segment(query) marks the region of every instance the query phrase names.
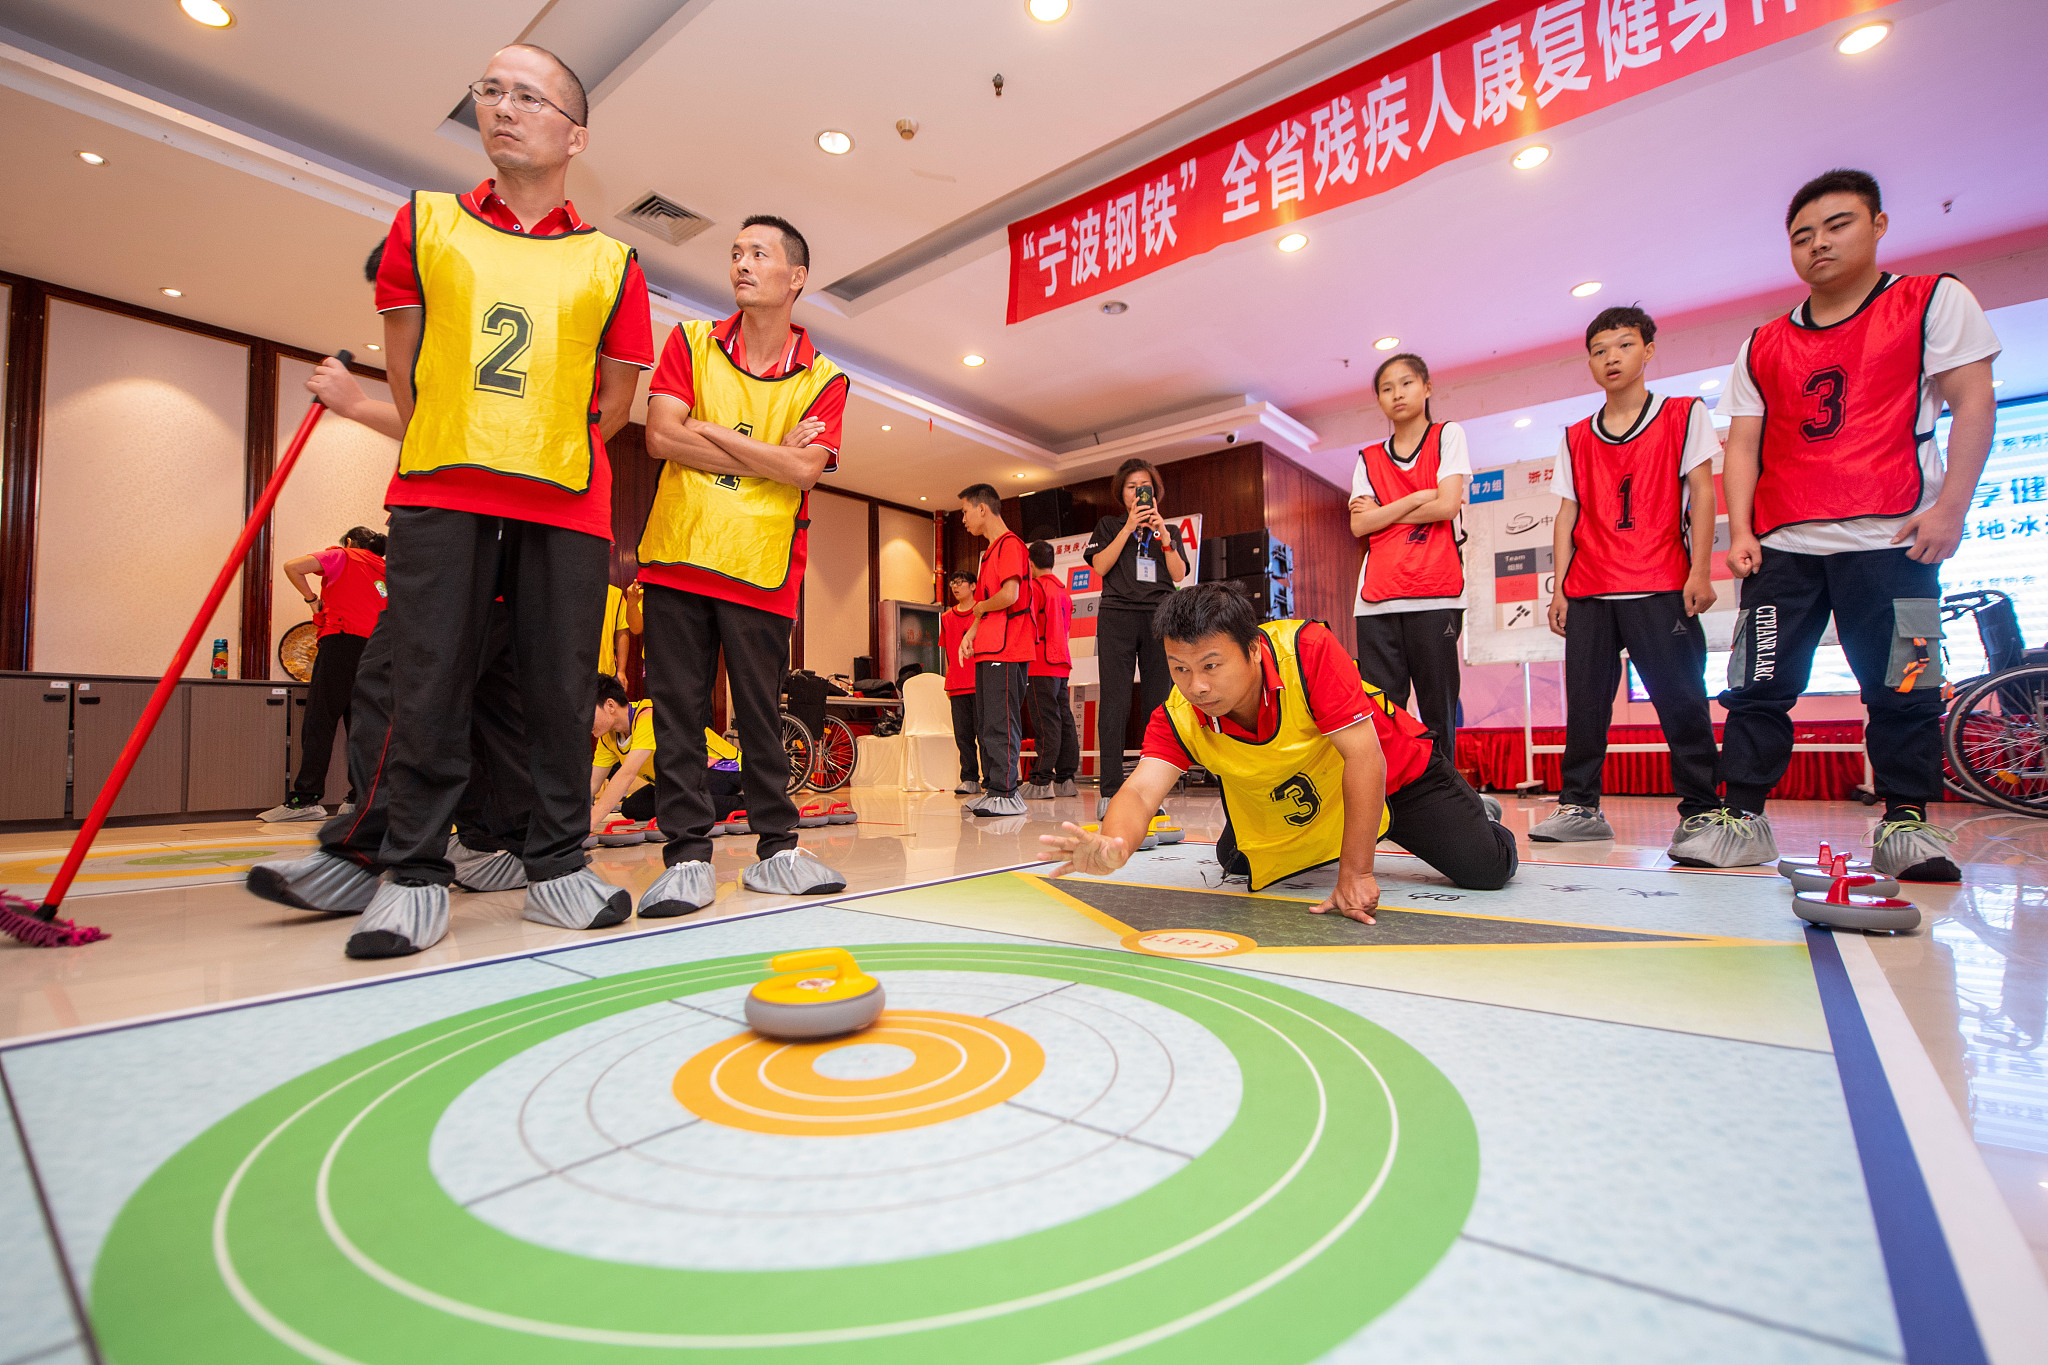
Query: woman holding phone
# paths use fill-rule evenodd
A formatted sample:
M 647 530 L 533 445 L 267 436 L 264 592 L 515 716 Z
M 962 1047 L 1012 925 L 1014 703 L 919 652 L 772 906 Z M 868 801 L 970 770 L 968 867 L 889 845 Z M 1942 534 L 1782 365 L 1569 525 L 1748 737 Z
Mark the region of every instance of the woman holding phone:
M 1143 716 L 1147 719 L 1172 689 L 1164 649 L 1151 630 L 1152 613 L 1189 571 L 1179 529 L 1165 522 L 1159 511 L 1164 485 L 1157 468 L 1145 460 L 1134 458 L 1120 464 L 1109 485 L 1125 513 L 1101 518 L 1084 553 L 1102 587 L 1095 635 L 1101 688 L 1098 710 L 1098 767 L 1100 790 L 1098 814 L 1123 783 L 1125 769 L 1123 752 L 1131 702 L 1131 684 L 1136 673 Z

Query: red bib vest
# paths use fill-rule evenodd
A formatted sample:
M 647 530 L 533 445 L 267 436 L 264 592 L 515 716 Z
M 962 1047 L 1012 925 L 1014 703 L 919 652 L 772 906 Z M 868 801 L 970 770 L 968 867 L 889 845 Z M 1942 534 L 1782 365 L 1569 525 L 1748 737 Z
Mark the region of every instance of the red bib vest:
M 1037 640 L 1037 656 L 1027 671 L 1029 676 L 1068 677 L 1071 672 L 1072 659 L 1070 638 L 1072 610 L 1071 595 L 1057 576 L 1034 576 L 1032 583 Z
M 949 695 L 971 695 L 975 690 L 975 668 L 972 662 L 962 663 L 959 658 L 959 647 L 966 635 L 971 613 L 949 607 L 941 614 L 941 645 L 945 662 L 945 686 Z
M 1461 544 L 1455 519 L 1421 525 L 1394 524 L 1367 537 L 1367 561 L 1359 596 L 1367 602 L 1459 596 L 1464 590 Z M 1361 458 L 1376 501 L 1383 506 L 1416 491 L 1435 491 L 1439 483 L 1441 423 L 1430 423 L 1414 459 L 1404 467 L 1391 457 L 1392 438 L 1361 449 Z
M 1573 554 L 1563 585 L 1566 598 L 1682 590 L 1691 566 L 1686 543 L 1684 484 L 1679 472 L 1695 398 L 1665 398 L 1655 415 L 1625 442 L 1603 441 L 1593 430 L 1597 414 L 1570 426 L 1565 438 L 1579 514 L 1571 533 Z
M 324 580 L 320 595 L 318 634 L 322 637 L 333 634 L 344 634 L 368 638 L 386 605 L 385 562 L 383 558 L 364 550 L 347 546 L 342 572 L 333 578 Z
M 1790 524 L 1910 515 L 1923 494 L 1918 445 L 1931 434 L 1917 431 L 1926 314 L 1940 276 L 1915 276 L 1896 279 L 1845 320 L 1822 328 L 1796 327 L 1788 316 L 1775 319 L 1753 332 L 1746 361 L 1765 406 L 1758 481 L 1754 495 L 1753 528 L 1758 537 Z

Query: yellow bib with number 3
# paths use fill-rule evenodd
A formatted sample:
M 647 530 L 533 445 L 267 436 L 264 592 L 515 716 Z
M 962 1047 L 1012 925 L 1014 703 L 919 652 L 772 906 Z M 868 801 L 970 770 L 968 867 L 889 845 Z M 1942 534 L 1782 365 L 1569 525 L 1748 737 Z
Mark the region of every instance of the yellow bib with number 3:
M 623 288 L 631 248 L 590 228 L 555 237 L 531 236 L 496 228 L 470 213 L 452 194 L 419 192 L 413 198 L 414 256 L 424 302 L 423 333 L 413 374 L 415 409 L 400 452 L 399 474 L 408 476 L 468 467 L 544 482 L 577 494 L 587 491 L 591 479 L 599 349 Z

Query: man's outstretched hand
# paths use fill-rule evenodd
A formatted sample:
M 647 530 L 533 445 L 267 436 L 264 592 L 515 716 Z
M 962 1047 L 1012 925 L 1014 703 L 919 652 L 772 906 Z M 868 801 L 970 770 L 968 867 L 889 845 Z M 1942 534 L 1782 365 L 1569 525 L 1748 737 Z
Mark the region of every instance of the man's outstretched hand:
M 1064 835 L 1040 835 L 1040 842 L 1064 855 L 1066 859 L 1051 875 L 1061 876 L 1074 872 L 1090 875 L 1108 875 L 1118 870 L 1129 860 L 1130 852 L 1122 838 L 1106 838 L 1099 831 L 1091 832 L 1071 822 L 1063 822 Z
M 1347 874 L 1340 871 L 1337 884 L 1330 897 L 1312 908 L 1310 913 L 1320 914 L 1335 911 L 1349 918 L 1368 925 L 1376 923 L 1375 913 L 1380 901 L 1380 887 L 1372 873 Z

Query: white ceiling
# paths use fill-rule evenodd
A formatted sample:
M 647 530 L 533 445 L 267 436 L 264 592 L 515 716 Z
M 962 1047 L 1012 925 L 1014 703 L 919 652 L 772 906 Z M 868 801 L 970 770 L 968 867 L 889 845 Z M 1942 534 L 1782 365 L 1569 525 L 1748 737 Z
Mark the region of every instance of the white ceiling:
M 1541 136 L 1556 154 L 1533 174 L 1511 170 L 1504 150 L 1453 163 L 1394 192 L 1306 220 L 1309 249 L 1290 257 L 1253 238 L 1133 284 L 1117 318 L 1088 303 L 1005 328 L 1005 259 L 999 229 L 960 242 L 961 225 L 1039 193 L 1063 199 L 1068 181 L 1204 116 L 1218 125 L 1278 78 L 1300 85 L 1355 61 L 1364 38 L 1415 31 L 1471 6 L 1452 0 L 1296 0 L 1280 7 L 1081 0 L 1060 24 L 1037 25 L 1020 1 L 901 0 L 883 10 L 831 0 L 552 0 L 358 0 L 344 7 L 229 0 L 238 24 L 214 33 L 185 20 L 173 0 L 8 0 L 3 21 L 43 54 L 393 188 L 467 188 L 489 169 L 477 149 L 436 134 L 492 48 L 527 32 L 615 75 L 597 85 L 592 144 L 570 186 L 585 215 L 637 245 L 653 283 L 678 295 L 684 313 L 725 309 L 725 235 L 747 212 L 778 211 L 802 225 L 814 248 L 813 291 L 798 312 L 826 350 L 907 392 L 1054 450 L 1231 394 L 1301 413 L 1361 401 L 1383 333 L 1457 371 L 1575 337 L 1597 305 L 1633 299 L 1671 315 L 1784 286 L 1782 204 L 1801 179 L 1831 164 L 1865 165 L 1886 184 L 1893 253 L 1912 257 L 2048 222 L 2048 178 L 2033 170 L 2048 104 L 2036 54 L 2048 46 L 2048 7 L 2035 0 L 1904 0 L 1890 41 L 1857 60 L 1832 52 L 1838 24 Z M 0 89 L 11 130 L 0 163 L 22 212 L 0 220 L 0 266 L 315 348 L 375 339 L 359 262 L 379 232 L 369 219 L 83 115 Z M 1024 445 L 924 421 L 875 386 L 856 385 L 839 485 L 916 505 L 981 477 L 1020 488 L 1066 479 Z M 711 217 L 717 226 L 678 248 L 611 223 L 611 215 L 650 188 Z M 829 283 L 939 240 L 953 252 L 852 309 L 819 301 Z M 832 159 L 814 146 L 826 126 L 851 132 L 855 151 Z M 1565 291 L 1587 277 L 1606 282 L 1598 300 L 1573 300 Z M 88 171 L 70 153 L 91 144 L 110 164 Z M 901 116 L 921 124 L 909 143 L 892 131 Z

